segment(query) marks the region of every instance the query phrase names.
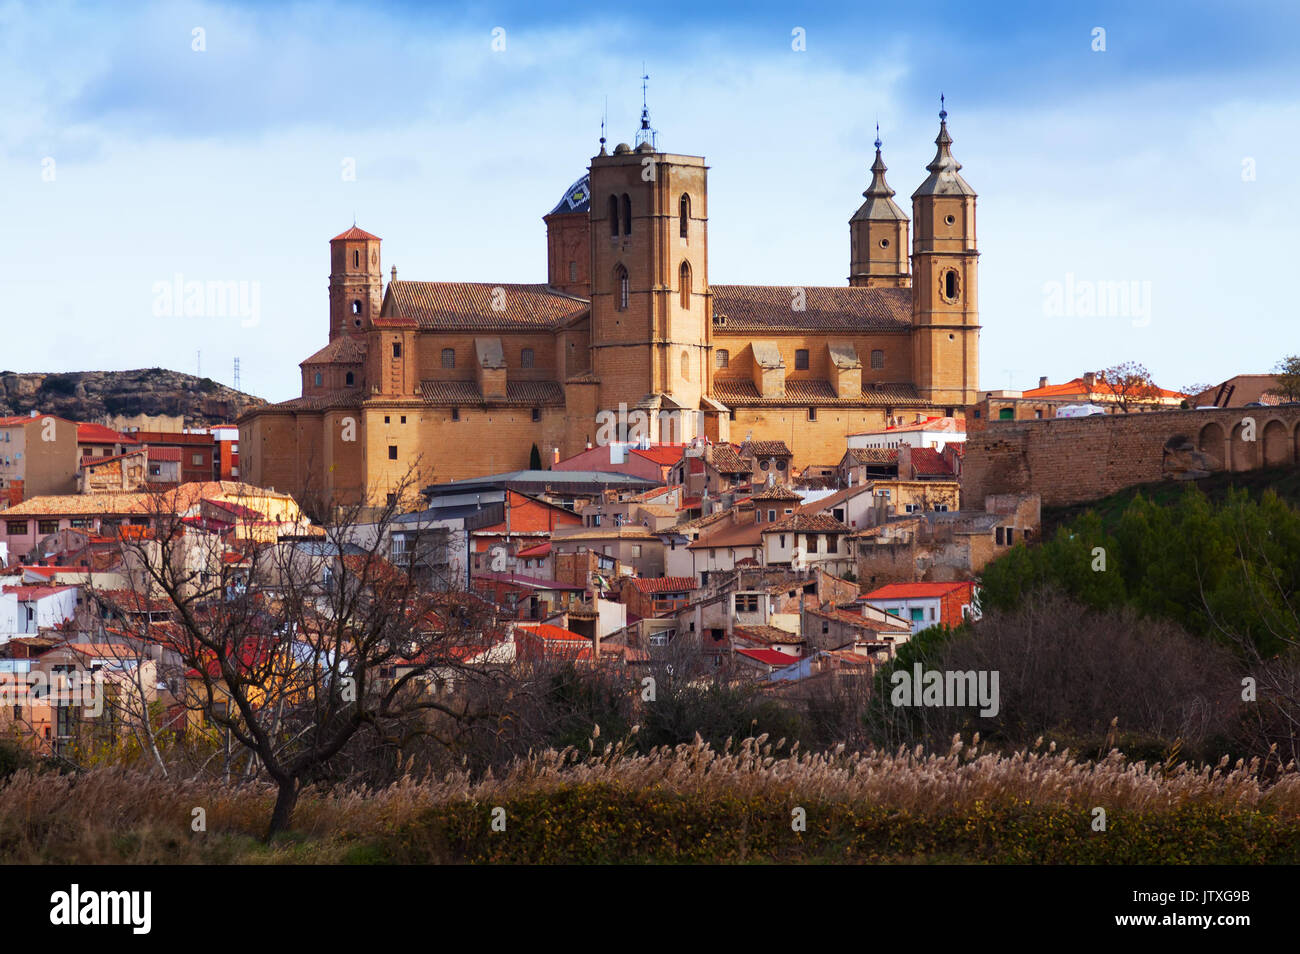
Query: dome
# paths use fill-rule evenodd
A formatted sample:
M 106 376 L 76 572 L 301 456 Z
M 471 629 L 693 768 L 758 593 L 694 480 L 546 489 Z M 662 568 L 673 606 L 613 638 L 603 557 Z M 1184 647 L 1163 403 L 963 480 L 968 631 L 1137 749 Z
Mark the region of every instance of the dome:
M 590 211 L 590 199 L 589 174 L 584 174 L 581 178 L 573 183 L 566 191 L 561 199 L 549 214 L 584 213 Z
M 632 151 L 630 146 L 626 143 L 620 143 L 615 148 L 614 152 L 616 155 L 621 154 L 626 154 Z

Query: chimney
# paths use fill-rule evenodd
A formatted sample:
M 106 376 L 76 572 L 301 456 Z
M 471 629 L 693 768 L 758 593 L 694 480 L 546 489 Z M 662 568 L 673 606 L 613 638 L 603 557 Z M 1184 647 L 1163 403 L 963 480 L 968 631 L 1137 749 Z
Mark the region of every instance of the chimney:
M 1040 388 L 1045 388 L 1048 384 L 1048 376 L 1040 376 L 1038 386 Z
M 1091 390 L 1094 386 L 1096 381 L 1096 375 L 1092 372 L 1086 372 L 1083 376 L 1084 385 Z
M 390 282 L 394 284 L 397 280 L 397 269 L 394 264 L 391 268 L 391 277 Z

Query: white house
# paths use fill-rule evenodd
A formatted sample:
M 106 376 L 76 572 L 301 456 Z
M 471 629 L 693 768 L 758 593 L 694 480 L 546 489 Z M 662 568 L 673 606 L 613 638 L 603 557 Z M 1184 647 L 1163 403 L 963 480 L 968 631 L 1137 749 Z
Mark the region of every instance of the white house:
M 871 448 L 882 448 L 887 449 L 908 446 L 915 448 L 932 448 L 941 454 L 947 442 L 960 443 L 966 441 L 965 420 L 951 417 L 933 417 L 925 420 L 893 427 L 848 435 L 846 441 L 848 449 Z

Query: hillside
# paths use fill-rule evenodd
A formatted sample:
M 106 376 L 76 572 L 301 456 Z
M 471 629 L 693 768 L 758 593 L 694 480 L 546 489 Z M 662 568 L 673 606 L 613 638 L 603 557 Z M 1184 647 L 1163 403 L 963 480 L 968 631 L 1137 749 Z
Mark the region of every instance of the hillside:
M 205 378 L 158 368 L 113 372 L 94 371 L 59 373 L 30 373 L 0 372 L 0 416 L 23 415 L 35 411 L 87 422 L 97 422 L 112 416 L 157 415 L 182 416 L 186 426 L 207 426 L 231 422 L 247 408 L 266 403 L 260 399 Z

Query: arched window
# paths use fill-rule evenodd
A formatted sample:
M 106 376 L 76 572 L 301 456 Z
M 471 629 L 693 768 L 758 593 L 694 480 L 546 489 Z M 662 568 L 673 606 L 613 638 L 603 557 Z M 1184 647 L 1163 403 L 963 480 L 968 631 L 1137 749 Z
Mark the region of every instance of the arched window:
M 321 387 L 323 382 L 323 377 L 321 372 L 314 372 L 314 386 Z
M 353 257 L 353 268 L 359 268 L 359 250 L 354 250 Z
M 623 235 L 631 235 L 631 206 L 629 194 L 623 193 L 622 199 Z
M 884 355 L 883 350 L 871 350 L 870 363 L 871 369 L 883 369 L 884 365 Z
M 715 349 L 715 364 L 717 368 L 727 368 L 729 365 L 729 349 Z
M 441 352 L 441 363 L 443 368 L 455 368 L 455 352 L 453 348 L 444 348 Z
M 681 238 L 688 238 L 688 225 L 690 214 L 690 199 L 688 194 L 683 194 L 680 199 L 679 204 L 679 233 Z
M 954 302 L 958 296 L 958 277 L 956 271 L 950 269 L 944 273 L 944 294 L 947 299 Z
M 611 237 L 619 235 L 619 211 L 618 200 L 615 195 L 610 195 L 608 202 L 608 216 Z
M 351 306 L 352 314 L 359 315 L 362 313 L 362 302 L 359 300 L 353 300 Z
M 680 267 L 679 272 L 680 304 L 683 309 L 688 309 L 690 306 L 692 290 L 692 275 L 690 266 L 688 262 L 683 261 Z
M 629 304 L 629 278 L 627 270 L 623 265 L 619 264 L 615 270 L 616 296 L 616 307 L 619 311 L 628 309 Z
M 345 382 L 346 386 L 350 387 L 354 385 L 354 373 L 350 371 L 346 373 Z
M 690 362 L 689 351 L 683 350 L 681 354 L 681 376 L 683 380 L 690 381 Z

